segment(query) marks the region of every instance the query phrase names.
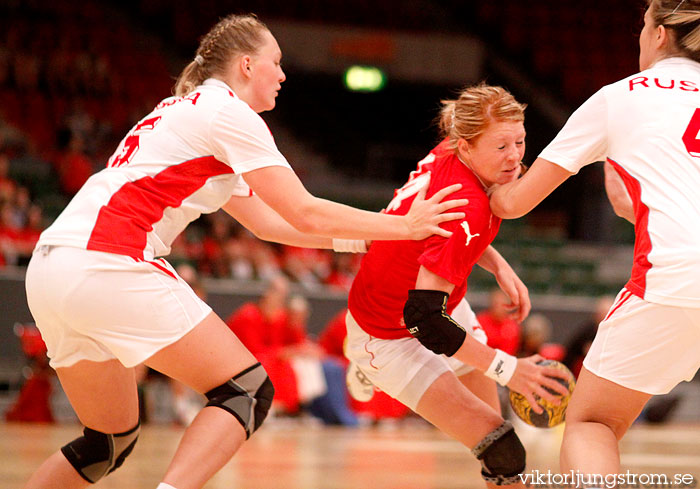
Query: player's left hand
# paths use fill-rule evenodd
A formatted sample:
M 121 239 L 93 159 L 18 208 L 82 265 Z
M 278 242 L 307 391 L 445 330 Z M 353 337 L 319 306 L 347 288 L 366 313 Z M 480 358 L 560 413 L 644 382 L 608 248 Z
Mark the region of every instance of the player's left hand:
M 560 397 L 569 393 L 566 387 L 556 380 L 557 377 L 568 381 L 568 373 L 563 370 L 551 367 L 536 364 L 545 359 L 539 355 L 535 355 L 525 358 L 519 358 L 517 366 L 512 378 L 507 385 L 508 388 L 521 394 L 525 397 L 535 413 L 540 414 L 544 411 L 537 402 L 537 398 L 541 398 L 558 406 L 561 401 Z
M 508 264 L 500 267 L 494 274 L 498 284 L 502 291 L 507 295 L 511 302 L 508 306 L 511 311 L 510 316 L 516 321 L 521 322 L 527 317 L 531 309 L 531 303 L 528 290 L 524 283 L 520 279 L 512 268 Z

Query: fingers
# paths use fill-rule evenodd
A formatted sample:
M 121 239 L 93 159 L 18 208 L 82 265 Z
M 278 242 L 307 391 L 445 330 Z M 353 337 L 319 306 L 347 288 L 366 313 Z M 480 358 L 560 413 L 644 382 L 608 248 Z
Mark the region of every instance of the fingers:
M 539 362 L 544 360 L 544 359 L 541 355 L 537 354 L 535 354 L 531 356 L 526 358 L 529 361 L 536 364 Z
M 433 234 L 441 236 L 447 238 L 451 237 L 453 233 L 444 229 L 443 229 L 438 226 L 434 226 L 434 227 L 430 229 L 431 234 Z
M 526 286 L 521 282 L 515 285 L 518 290 L 519 299 L 520 303 L 520 309 L 521 317 L 520 321 L 523 321 L 529 314 L 531 310 L 531 303 L 528 290 Z
M 553 379 L 549 378 L 544 381 L 543 380 L 542 385 L 557 393 L 561 396 L 565 396 L 568 395 L 569 391 L 567 387 L 563 385 L 559 382 Z M 553 396 L 557 396 L 554 393 Z
M 450 209 L 461 207 L 468 205 L 469 201 L 468 199 L 456 199 L 452 200 L 448 200 L 437 205 L 440 212 L 444 212 Z
M 560 405 L 561 401 L 561 397 L 553 394 L 546 389 L 541 386 L 535 387 L 535 393 L 538 397 L 547 401 L 555 405 Z M 547 382 L 543 380 L 542 384 L 547 384 Z
M 527 401 L 530 406 L 535 413 L 540 414 L 543 412 L 543 407 L 538 404 L 537 399 L 531 392 L 525 392 L 523 394 Z
M 528 296 L 524 301 L 521 301 L 520 308 L 520 322 L 524 321 L 524 320 L 529 314 L 531 310 L 531 304 Z
M 427 192 L 429 186 L 430 185 L 426 184 L 421 187 L 417 193 L 415 198 L 414 201 L 421 201 L 425 200 L 425 196 Z
M 542 367 L 544 375 L 551 378 L 560 378 L 567 381 L 571 378 L 567 371 L 557 368 L 551 367 Z
M 461 212 L 454 212 L 452 213 L 443 213 L 439 214 L 436 218 L 438 222 L 443 222 L 458 219 L 462 219 L 465 217 L 465 213 Z
M 443 200 L 446 196 L 462 188 L 462 184 L 457 183 L 444 188 L 435 193 L 429 200 L 435 202 L 439 202 Z M 424 198 L 428 185 L 425 185 L 421 190 L 418 195 L 421 195 L 421 192 Z

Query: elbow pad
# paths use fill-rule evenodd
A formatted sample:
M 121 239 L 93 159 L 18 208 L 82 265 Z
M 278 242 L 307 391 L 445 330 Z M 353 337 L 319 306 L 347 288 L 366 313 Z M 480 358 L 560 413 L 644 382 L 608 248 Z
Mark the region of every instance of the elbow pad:
M 445 292 L 434 290 L 409 290 L 403 313 L 405 325 L 409 332 L 427 348 L 437 354 L 452 356 L 462 345 L 466 337 L 466 331 L 446 313 L 446 306 L 449 295 Z

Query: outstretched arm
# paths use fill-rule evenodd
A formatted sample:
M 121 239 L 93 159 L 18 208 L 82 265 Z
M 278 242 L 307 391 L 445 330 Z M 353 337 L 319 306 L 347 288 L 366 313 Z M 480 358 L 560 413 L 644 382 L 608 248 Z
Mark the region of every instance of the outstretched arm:
M 323 248 L 328 249 L 332 248 L 332 238 L 325 237 L 302 233 L 292 226 L 257 196 L 248 197 L 233 197 L 221 208 L 260 239 L 294 246 L 310 248 Z
M 504 219 L 512 219 L 520 217 L 528 213 L 572 174 L 563 168 L 551 162 L 538 157 L 527 172 L 519 179 L 509 183 L 498 186 L 490 195 L 490 204 L 493 214 Z
M 254 170 L 245 174 L 245 180 L 257 195 L 286 221 L 299 231 L 319 236 L 355 239 L 382 240 L 422 239 L 433 234 L 449 237 L 451 233 L 439 227 L 439 223 L 465 217 L 463 212 L 445 212 L 450 209 L 467 205 L 468 201 L 463 199 L 441 202 L 449 194 L 461 188 L 459 184 L 448 187 L 438 192 L 429 199 L 425 199 L 426 186 L 417 195 L 408 213 L 404 216 L 392 215 L 366 211 L 316 197 L 309 193 L 295 174 L 289 168 L 272 166 Z

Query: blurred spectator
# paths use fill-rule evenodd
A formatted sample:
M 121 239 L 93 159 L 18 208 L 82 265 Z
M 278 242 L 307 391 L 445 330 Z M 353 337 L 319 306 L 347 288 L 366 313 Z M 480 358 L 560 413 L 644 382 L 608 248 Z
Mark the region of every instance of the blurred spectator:
M 18 324 L 13 328 L 20 341 L 22 349 L 28 364 L 25 368 L 25 381 L 20 390 L 18 397 L 5 414 L 6 421 L 29 422 L 38 422 L 53 423 L 54 419 L 50 403 L 50 399 L 53 391 L 52 384 L 54 373 L 53 369 L 49 367 L 49 362 L 46 346 L 37 328 L 32 324 Z
M 3 257 L 4 264 L 17 266 L 21 252 L 21 245 L 20 241 L 21 233 L 21 228 L 17 226 L 14 217 L 14 205 L 10 202 L 0 203 L 0 251 Z
M 201 260 L 202 252 L 201 242 L 190 238 L 188 230 L 186 230 L 176 237 L 171 245 L 171 251 L 168 256 L 168 260 L 172 265 L 176 267 L 181 264 L 187 264 L 193 266 L 197 264 Z
M 499 349 L 511 355 L 516 355 L 520 345 L 520 325 L 514 320 L 510 316 L 511 309 L 509 308 L 510 300 L 502 290 L 495 288 L 489 293 L 489 304 L 488 308 L 477 315 L 477 319 L 487 334 L 488 340 L 488 346 Z
M 228 256 L 226 250 L 227 244 L 231 236 L 231 228 L 229 220 L 224 214 L 219 213 L 215 213 L 207 216 L 208 231 L 202 241 L 202 253 L 199 267 L 205 275 L 209 275 L 215 277 L 230 277 L 230 265 Z
M 324 354 L 323 350 L 307 336 L 306 325 L 310 310 L 307 302 L 299 297 L 293 298 L 288 308 L 289 280 L 282 276 L 278 276 L 269 282 L 268 287 L 258 301 L 244 304 L 225 321 L 243 343 L 259 360 L 265 368 L 275 387 L 275 398 L 273 405 L 275 412 L 286 414 L 299 414 L 305 407 L 328 424 L 356 425 L 358 421 L 348 407 L 344 384 L 344 369 L 336 360 Z
M 39 205 L 32 204 L 28 209 L 26 215 L 26 221 L 24 225 L 20 230 L 17 239 L 17 264 L 20 266 L 26 266 L 28 263 L 41 233 L 45 229 L 42 209 Z
M 583 361 L 595 337 L 599 324 L 605 317 L 614 303 L 615 297 L 607 295 L 599 298 L 596 302 L 590 318 L 578 326 L 575 332 L 569 341 L 566 346 L 566 353 L 563 362 L 574 374 L 577 378 L 583 363 Z
M 254 246 L 254 241 L 257 240 L 252 233 L 241 227 L 233 238 L 229 240 L 226 246 L 226 252 L 228 256 L 230 265 L 230 273 L 233 278 L 239 279 L 250 280 L 255 278 L 256 273 L 251 254 Z
M 70 129 L 64 128 L 59 131 L 57 136 L 58 140 L 58 152 L 55 158 L 54 164 L 59 177 L 59 181 L 62 191 L 67 195 L 74 196 L 87 180 L 93 174 L 93 164 L 88 158 L 84 151 L 84 139 L 80 132 Z
M 30 194 L 28 188 L 24 186 L 17 186 L 17 187 L 14 193 L 14 199 L 12 200 L 13 206 L 13 218 L 15 226 L 22 228 L 27 225 L 29 211 L 31 204 Z
M 291 280 L 302 285 L 306 288 L 318 288 L 330 272 L 330 258 L 329 253 L 323 250 L 290 246 L 284 246 L 281 257 L 283 270 Z
M 0 203 L 11 201 L 14 197 L 17 185 L 16 182 L 9 177 L 10 165 L 10 160 L 7 154 L 0 152 Z
M 544 314 L 532 314 L 522 322 L 522 340 L 518 355 L 521 357 L 527 357 L 536 354 L 538 354 L 547 359 L 561 361 L 564 357 L 565 353 L 565 349 L 563 345 L 556 343 L 549 342 L 552 331 L 552 323 Z
M 361 260 L 362 254 L 350 253 L 333 253 L 332 256 L 331 270 L 325 280 L 325 284 L 335 289 L 349 292 L 351 286 L 354 278 L 357 273 Z

